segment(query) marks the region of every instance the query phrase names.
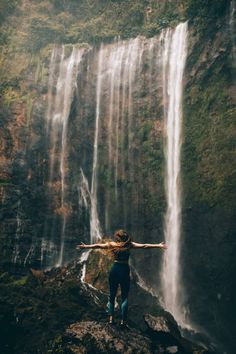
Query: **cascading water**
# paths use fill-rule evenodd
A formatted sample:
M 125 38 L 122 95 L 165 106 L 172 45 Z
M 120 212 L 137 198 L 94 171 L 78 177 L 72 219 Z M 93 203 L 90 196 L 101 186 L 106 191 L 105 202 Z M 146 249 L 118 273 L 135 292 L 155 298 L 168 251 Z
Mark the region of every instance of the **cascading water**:
M 79 191 L 79 205 L 80 209 L 83 207 L 85 207 L 86 211 L 90 211 L 89 210 L 91 203 L 91 195 L 89 189 L 89 184 L 87 178 L 86 178 L 82 169 L 82 167 L 80 171 L 81 173 L 81 181 L 78 189 Z
M 181 282 L 180 253 L 181 239 L 180 241 L 181 225 L 181 162 L 182 124 L 182 107 L 183 77 L 184 69 L 187 53 L 187 22 L 177 26 L 174 32 L 167 31 L 164 36 L 163 75 L 163 92 L 165 112 L 166 128 L 166 185 L 167 209 L 165 219 L 165 238 L 168 245 L 168 250 L 164 255 L 162 271 L 162 279 L 163 299 L 165 308 L 171 312 L 180 325 L 184 326 L 185 322 L 183 304 L 183 294 L 182 292 L 183 286 Z
M 125 129 L 125 115 L 128 110 L 128 136 L 131 130 L 132 108 L 132 85 L 134 81 L 137 69 L 141 64 L 141 49 L 144 41 L 139 37 L 134 40 L 126 41 L 117 41 L 115 44 L 106 46 L 102 45 L 99 50 L 98 55 L 97 74 L 96 97 L 96 109 L 95 128 L 93 158 L 93 164 L 91 188 L 90 235 L 92 244 L 101 238 L 101 229 L 98 216 L 97 207 L 97 187 L 98 183 L 97 179 L 98 159 L 98 146 L 101 115 L 101 105 L 108 107 L 108 129 L 107 140 L 108 148 L 109 172 L 113 171 L 114 179 L 115 200 L 117 201 L 118 195 L 118 173 L 119 167 L 124 178 L 124 137 L 127 132 Z M 110 207 L 110 199 L 108 194 L 106 212 Z M 106 215 L 106 226 L 109 227 L 109 212 Z M 104 91 L 108 94 L 104 97 Z
M 97 213 L 97 177 L 98 155 L 99 122 L 100 118 L 100 105 L 102 85 L 102 78 L 103 72 L 102 74 L 103 51 L 102 46 L 99 52 L 98 65 L 97 79 L 96 94 L 96 107 L 95 130 L 94 142 L 93 157 L 92 178 L 91 189 L 91 200 L 90 223 L 90 239 L 91 243 L 95 243 L 97 241 L 101 238 L 101 234 L 99 221 Z
M 60 266 L 63 262 L 65 234 L 67 217 L 69 210 L 66 198 L 66 185 L 65 181 L 68 167 L 67 164 L 67 140 L 68 120 L 72 101 L 76 85 L 76 81 L 78 73 L 78 67 L 84 53 L 84 49 L 73 47 L 70 55 L 66 57 L 66 48 L 64 47 L 55 47 L 52 52 L 50 67 L 49 86 L 47 120 L 47 128 L 50 144 L 50 172 L 49 183 L 50 187 L 57 187 L 56 184 L 55 177 L 59 175 L 60 177 L 60 205 L 57 212 L 62 216 L 62 222 L 60 242 L 60 248 L 57 263 Z M 41 261 L 45 252 L 43 248 L 41 251 Z M 45 249 L 45 239 L 41 246 Z
M 164 106 L 164 118 L 172 116 L 176 108 L 181 116 L 181 82 L 185 58 L 181 56 L 181 47 L 186 29 L 186 25 L 179 25 L 175 31 L 169 30 L 162 32 L 160 36 L 149 39 L 139 37 L 127 41 L 119 40 L 89 51 L 88 56 L 84 49 L 73 48 L 71 54 L 66 55 L 66 47 L 55 47 L 52 53 L 50 68 L 48 97 L 47 128 L 49 139 L 49 166 L 50 174 L 49 187 L 52 191 L 51 203 L 54 209 L 53 214 L 61 216 L 60 248 L 57 252 L 58 238 L 52 237 L 54 230 L 47 228 L 41 244 L 41 262 L 46 257 L 46 253 L 54 254 L 53 264 L 62 264 L 67 222 L 73 207 L 67 192 L 69 171 L 69 163 L 68 121 L 78 73 L 80 73 L 78 84 L 82 82 L 77 94 L 77 120 L 73 123 L 75 128 L 74 139 L 79 146 L 77 150 L 78 158 L 74 146 L 72 147 L 77 169 L 80 173 L 80 185 L 76 187 L 80 196 L 79 208 L 85 208 L 89 216 L 90 243 L 97 242 L 100 238 L 103 227 L 108 233 L 121 225 L 131 230 L 141 218 L 134 213 L 143 197 L 142 189 L 135 187 L 143 183 L 140 171 L 140 164 L 145 168 L 146 161 L 140 158 L 138 148 L 138 136 L 146 135 L 152 126 L 153 135 L 160 137 L 163 131 L 162 119 Z M 148 175 L 149 180 L 148 191 L 152 196 L 155 191 L 156 182 L 152 185 L 153 177 Z M 144 142 L 148 149 L 153 149 L 148 142 Z M 130 203 L 136 204 L 135 208 L 130 208 Z M 174 67 L 175 59 L 180 65 Z M 88 126 L 87 120 L 94 121 Z M 175 170 L 175 180 L 179 172 Z M 183 60 L 182 66 L 178 61 Z M 88 146 L 93 147 L 88 151 Z M 103 185 L 105 179 L 107 185 Z
M 125 173 L 125 163 L 129 160 L 128 167 L 129 173 L 132 173 L 132 129 L 134 112 L 133 111 L 133 87 L 134 83 L 139 77 L 138 72 L 142 66 L 142 56 L 144 45 L 147 41 L 143 38 L 139 37 L 128 41 L 117 40 L 114 44 L 106 45 L 102 45 L 98 52 L 97 78 L 96 93 L 96 113 L 93 164 L 93 168 L 91 194 L 92 198 L 92 215 L 91 219 L 95 224 L 90 223 L 91 231 L 91 239 L 94 241 L 100 237 L 99 226 L 95 221 L 98 220 L 96 202 L 97 186 L 98 150 L 100 125 L 107 123 L 106 129 L 107 129 L 106 141 L 102 142 L 107 146 L 106 157 L 108 160 L 108 171 L 114 182 L 113 186 L 114 194 L 114 199 L 110 198 L 112 193 L 107 193 L 106 197 L 105 214 L 105 223 L 106 229 L 110 229 L 110 215 L 109 211 L 111 207 L 116 208 L 118 203 L 119 195 L 118 187 L 119 179 L 125 179 L 127 176 L 127 170 Z M 126 210 L 126 203 L 123 203 L 123 214 L 125 220 Z M 125 158 L 127 151 L 129 156 Z
M 74 46 L 55 46 L 52 52 L 49 71 L 48 98 L 46 117 L 46 130 L 48 139 L 49 171 L 48 189 L 49 215 L 45 222 L 45 232 L 39 243 L 35 238 L 23 261 L 25 265 L 36 253 L 37 243 L 41 245 L 38 258 L 43 266 L 62 265 L 69 256 L 65 249 L 68 233 L 72 240 L 70 230 L 76 230 L 71 249 L 79 242 L 78 235 L 90 234 L 90 243 L 98 242 L 104 227 L 108 234 L 117 227 L 123 227 L 137 234 L 144 221 L 142 207 L 144 198 L 152 198 L 162 181 L 157 182 L 157 173 L 153 179 L 156 150 L 161 155 L 163 128 L 163 112 L 166 125 L 166 156 L 167 161 L 166 176 L 166 197 L 168 206 L 165 221 L 165 234 L 169 249 L 164 258 L 162 282 L 164 305 L 176 318 L 179 323 L 183 323 L 181 295 L 178 287 L 181 280 L 179 263 L 181 215 L 180 175 L 181 122 L 182 118 L 181 102 L 182 96 L 182 83 L 186 54 L 187 24 L 180 24 L 176 29 L 163 31 L 159 36 L 149 39 L 139 37 L 126 41 L 120 40 L 88 50 Z M 76 92 L 76 101 L 70 123 L 74 132 L 68 130 L 69 118 Z M 77 191 L 76 203 L 70 199 L 74 196 L 73 182 Z M 15 262 L 20 252 L 16 245 L 13 262 Z M 20 225 L 17 221 L 16 240 L 17 245 L 19 235 Z M 77 213 L 76 208 L 85 208 L 87 213 Z M 159 145 L 155 146 L 155 139 L 159 139 Z M 158 229 L 159 219 L 153 229 Z M 70 255 L 74 255 L 75 251 L 71 250 Z M 72 171 L 74 165 L 77 172 Z M 89 224 L 84 228 L 85 221 Z M 80 201 L 78 206 L 78 193 Z
M 22 237 L 24 231 L 23 222 L 21 219 L 20 212 L 20 201 L 18 201 L 17 208 L 16 222 L 17 222 L 15 237 L 15 242 L 12 257 L 12 261 L 13 263 L 17 263 L 19 259 L 20 248 L 19 245 L 20 238 Z
M 132 104 L 132 85 L 138 63 L 140 66 L 140 43 L 144 43 L 139 38 L 127 42 L 123 41 L 119 41 L 114 45 L 106 46 L 105 48 L 101 47 L 98 52 L 96 95 L 96 107 L 95 126 L 93 148 L 93 159 L 91 185 L 91 191 L 87 186 L 90 202 L 90 242 L 93 243 L 97 241 L 101 238 L 101 230 L 97 208 L 97 188 L 98 152 L 98 147 L 100 123 L 100 118 L 101 101 L 104 106 L 103 88 L 103 84 L 107 90 L 106 83 L 110 82 L 109 87 L 111 94 L 107 99 L 109 102 L 109 122 L 108 126 L 109 164 L 109 169 L 114 168 L 114 177 L 115 195 L 118 196 L 117 187 L 119 156 L 119 140 L 120 128 L 124 136 L 124 120 L 125 100 L 127 92 L 129 98 L 128 107 L 129 117 L 131 116 Z M 55 61 L 58 60 L 58 55 L 53 52 L 52 55 L 49 82 L 53 85 L 53 78 L 57 69 L 55 67 Z M 57 139 L 53 136 L 53 149 L 50 166 L 51 176 L 51 180 L 53 179 L 54 159 Z M 57 85 L 60 89 L 60 84 L 63 71 L 63 54 L 60 63 L 59 76 Z M 48 116 L 55 116 L 53 105 L 49 99 L 48 110 Z M 61 167 L 61 172 L 63 172 L 64 158 L 65 154 L 62 148 Z M 65 224 L 66 218 L 63 218 L 62 235 L 65 233 Z M 63 186 L 62 191 L 62 206 L 64 201 L 64 192 L 65 188 Z M 49 91 L 49 97 L 52 97 L 53 87 Z M 66 137 L 67 130 L 65 128 L 62 135 Z M 85 176 L 81 169 L 82 182 Z M 61 173 L 62 177 L 62 183 L 64 180 L 64 173 Z M 120 102 L 122 94 L 122 104 Z M 58 98 L 58 103 L 62 101 Z M 54 131 L 51 133 L 54 135 Z

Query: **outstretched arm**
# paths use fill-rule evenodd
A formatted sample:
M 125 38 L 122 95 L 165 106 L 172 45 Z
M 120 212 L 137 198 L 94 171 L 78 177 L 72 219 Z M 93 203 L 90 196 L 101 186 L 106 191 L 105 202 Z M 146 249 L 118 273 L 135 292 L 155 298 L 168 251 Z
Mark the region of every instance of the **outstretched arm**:
M 132 243 L 132 248 L 137 249 L 158 248 L 165 250 L 168 248 L 166 244 L 163 242 L 162 242 L 158 244 L 144 244 L 133 242 Z
M 78 250 L 85 249 L 105 249 L 109 248 L 109 243 L 105 243 L 89 244 L 82 244 L 84 243 L 81 244 L 76 246 L 77 251 Z

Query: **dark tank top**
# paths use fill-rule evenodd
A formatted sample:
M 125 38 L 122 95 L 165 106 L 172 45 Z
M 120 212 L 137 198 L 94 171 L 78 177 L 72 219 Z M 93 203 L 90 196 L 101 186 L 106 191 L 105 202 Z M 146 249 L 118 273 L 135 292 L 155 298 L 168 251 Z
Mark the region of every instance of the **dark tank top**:
M 124 250 L 114 250 L 113 253 L 115 262 L 128 263 L 129 258 L 130 254 L 130 250 L 128 249 Z

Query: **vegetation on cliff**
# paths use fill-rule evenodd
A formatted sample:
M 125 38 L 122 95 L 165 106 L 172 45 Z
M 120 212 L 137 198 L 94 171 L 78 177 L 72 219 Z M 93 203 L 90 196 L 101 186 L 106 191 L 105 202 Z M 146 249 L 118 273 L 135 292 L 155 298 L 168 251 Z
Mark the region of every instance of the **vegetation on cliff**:
M 0 74 L 2 103 L 7 106 L 20 102 L 27 108 L 28 116 L 25 121 L 27 125 L 30 117 L 30 107 L 33 103 L 34 98 L 33 91 L 36 84 L 44 85 L 47 74 L 44 67 L 45 59 L 49 61 L 50 49 L 54 43 L 88 43 L 94 45 L 104 41 L 112 41 L 115 37 L 128 38 L 142 35 L 150 37 L 159 33 L 161 29 L 175 25 L 180 22 L 190 18 L 196 23 L 196 28 L 202 31 L 206 29 L 210 32 L 215 31 L 209 24 L 219 25 L 228 8 L 226 1 L 202 1 L 200 5 L 198 1 L 194 0 L 175 1 L 169 0 L 159 1 L 114 1 L 110 0 L 96 1 L 84 1 L 79 2 L 72 0 L 59 2 L 52 0 L 37 1 L 17 0 L 6 2 L 1 0 L 0 5 L 1 10 L 0 61 Z
M 199 313 L 194 319 L 199 323 L 205 320 L 209 324 L 209 328 L 214 327 L 215 332 L 222 342 L 234 345 L 230 334 L 230 329 L 234 321 L 235 313 L 226 313 L 227 303 L 231 302 L 230 308 L 235 308 L 235 282 L 232 278 L 232 269 L 236 268 L 233 252 L 235 246 L 234 235 L 236 229 L 235 216 L 236 184 L 235 143 L 236 135 L 235 118 L 236 114 L 235 77 L 229 23 L 229 8 L 227 12 L 219 0 L 214 12 L 212 8 L 205 9 L 192 7 L 188 9 L 199 15 L 195 20 L 194 35 L 189 37 L 189 55 L 186 71 L 186 85 L 184 97 L 184 139 L 182 161 L 183 183 L 183 246 L 189 251 L 182 254 L 184 264 L 192 269 L 190 273 L 184 266 L 184 275 L 187 284 L 192 284 L 191 291 L 189 287 L 189 306 L 191 313 Z M 202 312 L 202 305 L 205 301 L 209 303 L 209 313 Z M 224 22 L 218 20 L 222 12 L 227 15 Z M 197 299 L 194 305 L 191 300 L 194 294 L 198 294 Z M 215 318 L 221 318 L 220 323 Z M 198 285 L 194 284 L 198 278 Z M 207 21 L 208 15 L 211 20 Z

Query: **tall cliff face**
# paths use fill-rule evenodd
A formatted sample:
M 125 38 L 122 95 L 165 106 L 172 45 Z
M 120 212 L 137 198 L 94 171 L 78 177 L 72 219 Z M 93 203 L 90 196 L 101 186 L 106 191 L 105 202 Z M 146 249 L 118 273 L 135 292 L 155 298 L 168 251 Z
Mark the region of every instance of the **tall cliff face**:
M 235 260 L 232 256 L 235 245 L 235 192 L 235 173 L 236 169 L 235 158 L 235 118 L 236 114 L 235 105 L 236 101 L 235 78 L 234 36 L 232 30 L 232 20 L 235 13 L 232 2 L 225 21 L 218 25 L 217 30 L 205 34 L 203 43 L 194 36 L 189 42 L 191 47 L 186 70 L 184 137 L 182 163 L 184 179 L 183 184 L 184 191 L 183 196 L 183 246 L 182 251 L 184 279 L 190 287 L 188 291 L 189 303 L 189 310 L 195 312 L 194 320 L 202 325 L 207 321 L 210 329 L 214 327 L 218 336 L 225 342 L 229 341 L 230 333 L 229 328 L 233 327 L 235 312 L 235 281 L 232 277 L 232 271 L 236 266 Z M 207 311 L 199 308 L 204 301 L 209 305 Z M 194 302 L 191 300 L 197 295 Z
M 100 231 L 109 234 L 119 227 L 126 227 L 138 241 L 161 241 L 164 233 L 163 223 L 166 204 L 164 173 L 165 168 L 164 143 L 164 110 L 161 54 L 164 45 L 159 30 L 168 25 L 175 26 L 184 16 L 183 4 L 175 7 L 171 1 L 165 1 L 148 9 L 149 4 L 116 2 L 103 2 L 89 9 L 84 1 L 80 9 L 86 19 L 81 14 L 76 26 L 72 11 L 77 11 L 72 0 L 61 5 L 52 1 L 47 3 L 18 1 L 15 14 L 11 8 L 3 26 L 1 68 L 2 87 L 1 106 L 1 255 L 2 267 L 36 266 L 45 267 L 65 262 L 76 256 L 74 248 L 79 241 L 89 241 L 92 228 L 96 239 Z M 235 262 L 233 254 L 235 243 L 235 144 L 235 43 L 233 2 L 218 9 L 211 7 L 190 21 L 189 45 L 185 79 L 183 128 L 182 181 L 183 217 L 181 239 L 182 246 L 181 263 L 190 318 L 226 343 L 232 341 L 229 328 L 233 327 L 234 313 L 231 309 L 235 296 L 234 276 Z M 160 260 L 154 252 L 140 254 L 139 262 L 133 261 L 146 282 L 158 291 Z M 70 97 L 56 94 L 63 91 L 58 77 L 65 75 L 74 49 L 81 53 L 78 67 L 72 68 L 73 81 Z M 65 113 L 66 125 L 61 124 L 55 107 L 61 104 L 64 98 L 70 109 Z M 189 17 L 198 11 L 195 1 L 186 1 Z M 140 37 L 130 40 L 114 39 L 114 36 L 133 37 L 141 33 L 153 38 Z M 75 42 L 90 42 L 74 46 L 68 44 L 63 47 L 61 43 Z M 114 11 L 120 12 L 120 21 L 114 16 Z M 152 271 L 147 274 L 144 264 Z M 53 48 L 54 41 L 60 44 Z M 63 81 L 68 82 L 69 78 L 65 76 Z M 29 21 L 23 13 L 28 13 Z

